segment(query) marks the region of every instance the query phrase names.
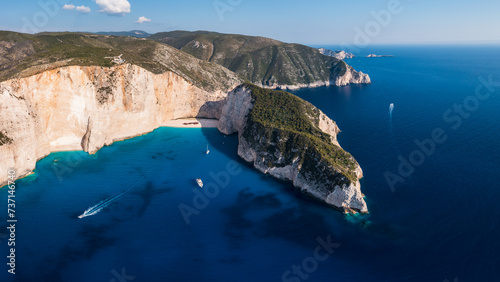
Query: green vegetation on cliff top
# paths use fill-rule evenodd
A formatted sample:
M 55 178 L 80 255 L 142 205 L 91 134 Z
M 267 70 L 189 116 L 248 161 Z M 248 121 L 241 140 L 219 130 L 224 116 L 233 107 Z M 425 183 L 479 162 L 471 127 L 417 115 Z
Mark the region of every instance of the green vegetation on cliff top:
M 230 84 L 236 80 L 243 81 L 233 73 L 218 65 L 209 63 L 195 58 L 170 46 L 149 39 L 123 36 L 113 36 L 82 33 L 41 33 L 33 35 L 6 31 L 0 31 L 0 82 L 11 78 L 29 76 L 48 69 L 65 66 L 93 66 L 110 67 L 114 65 L 109 57 L 117 56 L 123 54 L 123 58 L 128 63 L 140 66 L 156 74 L 171 71 L 183 77 L 197 86 L 210 90 L 218 89 L 229 90 Z
M 30 67 L 45 64 L 60 62 L 70 59 L 73 60 L 64 65 L 99 66 L 108 67 L 112 66 L 111 60 L 106 58 L 123 54 L 128 62 L 144 67 L 153 72 L 158 73 L 168 70 L 168 69 L 154 61 L 152 57 L 155 49 L 155 42 L 141 39 L 124 37 L 97 35 L 81 33 L 42 33 L 34 35 L 2 31 L 0 31 L 0 49 L 2 49 L 0 61 L 2 62 L 2 67 L 0 70 L 0 79 L 4 80 Z
M 5 145 L 3 144 L 8 144 L 12 143 L 13 140 L 6 135 L 5 132 L 0 131 L 0 146 Z
M 254 84 L 267 86 L 308 84 L 318 82 L 328 81 L 344 74 L 347 67 L 345 63 L 335 58 L 322 55 L 317 49 L 302 45 L 285 43 L 268 38 L 202 31 L 193 32 L 181 31 L 173 31 L 154 34 L 150 38 L 170 45 L 203 60 L 219 64 L 239 74 Z
M 319 125 L 320 111 L 311 104 L 290 93 L 276 90 L 264 89 L 251 84 L 245 84 L 239 87 L 245 87 L 251 91 L 253 102 L 253 108 L 249 111 L 246 129 L 243 134 L 248 140 L 253 140 L 256 135 L 266 135 L 271 140 L 275 140 L 278 147 L 282 153 L 293 155 L 292 151 L 299 149 L 299 153 L 302 152 L 302 162 L 311 160 L 307 154 L 318 155 L 330 165 L 343 174 L 354 183 L 357 179 L 355 171 L 357 164 L 353 157 L 350 154 L 331 142 L 330 136 L 319 129 Z M 315 163 L 308 164 L 312 167 L 316 166 L 316 162 L 311 161 Z M 285 158 L 289 157 L 285 154 Z M 278 134 L 276 130 L 280 131 Z

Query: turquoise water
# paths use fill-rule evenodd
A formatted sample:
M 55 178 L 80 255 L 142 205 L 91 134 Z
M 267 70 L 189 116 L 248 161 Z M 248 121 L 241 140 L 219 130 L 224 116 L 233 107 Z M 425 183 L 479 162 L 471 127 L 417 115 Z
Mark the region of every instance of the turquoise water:
M 188 129 L 160 128 L 149 134 L 113 144 L 90 156 L 82 152 L 55 153 L 38 162 L 35 174 L 17 181 L 16 201 L 16 275 L 7 274 L 7 264 L 0 265 L 0 281 L 350 281 L 454 281 L 498 281 L 500 254 L 498 213 L 500 156 L 498 123 L 500 119 L 500 88 L 486 99 L 455 129 L 456 122 L 447 122 L 442 118 L 445 112 L 475 92 L 480 76 L 500 82 L 500 49 L 488 47 L 379 47 L 368 52 L 396 55 L 395 58 L 354 58 L 347 62 L 371 75 L 372 85 L 309 89 L 293 92 L 317 106 L 338 123 L 342 131 L 338 140 L 359 162 L 364 170 L 362 187 L 371 214 L 360 216 L 346 216 L 295 191 L 291 185 L 261 174 L 237 158 L 237 136 L 225 137 L 215 129 Z M 435 128 L 441 128 L 447 137 L 407 178 L 390 188 L 384 175 L 388 171 L 397 174 L 400 156 L 407 159 L 418 147 L 414 142 L 431 138 Z M 86 208 L 132 188 L 98 214 L 81 219 L 77 218 Z M 6 211 L 7 189 L 0 189 L 0 210 Z M 3 258 L 9 254 L 6 240 L 1 236 L 0 251 Z M 195 182 L 196 177 L 203 179 L 205 186 L 200 191 Z M 391 122 L 388 111 L 390 102 L 395 104 Z M 5 230 L 6 222 L 2 213 L 0 227 Z M 208 143 L 212 153 L 204 154 Z M 324 247 L 326 241 L 331 241 L 330 249 Z

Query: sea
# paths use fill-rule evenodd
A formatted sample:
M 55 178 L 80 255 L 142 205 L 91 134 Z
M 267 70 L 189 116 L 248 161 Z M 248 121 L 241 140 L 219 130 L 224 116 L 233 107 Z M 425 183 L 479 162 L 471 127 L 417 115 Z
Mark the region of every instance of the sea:
M 363 215 L 346 215 L 299 192 L 290 184 L 260 173 L 237 157 L 237 135 L 224 136 L 214 128 L 160 128 L 148 134 L 112 144 L 91 155 L 79 151 L 53 153 L 38 162 L 34 174 L 15 181 L 15 206 L 10 206 L 14 217 L 8 217 L 8 187 L 0 188 L 0 281 L 69 281 L 73 282 L 176 281 L 278 281 L 289 282 L 312 281 L 433 281 L 437 282 L 500 281 L 500 142 L 500 48 L 496 46 L 368 46 L 346 62 L 371 76 L 372 84 L 297 90 L 293 93 L 315 105 L 336 122 L 342 131 L 338 136 L 341 146 L 355 157 L 365 172 L 361 184 L 370 213 Z M 99 211 L 92 216 L 78 218 L 84 211 L 106 200 Z M 366 58 L 371 53 L 395 57 Z M 203 179 L 204 188 L 197 187 L 196 178 Z M 334 50 L 336 46 L 321 46 Z

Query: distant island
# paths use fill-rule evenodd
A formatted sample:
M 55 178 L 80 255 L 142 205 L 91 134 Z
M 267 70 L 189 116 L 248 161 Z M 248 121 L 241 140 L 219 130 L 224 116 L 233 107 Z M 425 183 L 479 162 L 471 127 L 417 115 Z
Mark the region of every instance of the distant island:
M 290 182 L 301 191 L 345 212 L 369 212 L 358 184 L 363 172 L 355 159 L 341 148 L 335 137 L 340 131 L 335 123 L 314 106 L 287 92 L 261 88 L 294 88 L 370 82 L 368 75 L 356 71 L 341 60 L 323 55 L 316 49 L 297 44 L 289 44 L 266 38 L 203 32 L 186 32 L 182 31 L 162 33 L 143 38 L 132 36 L 103 35 L 83 33 L 43 33 L 32 35 L 0 30 L 0 100 L 5 107 L 0 113 L 0 162 L 3 167 L 16 168 L 19 176 L 30 174 L 40 159 L 55 151 L 80 150 L 93 154 L 103 147 L 117 141 L 147 133 L 172 120 L 184 118 L 207 118 L 219 120 L 219 129 L 223 134 L 239 133 L 238 155 L 261 171 Z M 7 182 L 7 175 L 0 175 L 0 185 Z

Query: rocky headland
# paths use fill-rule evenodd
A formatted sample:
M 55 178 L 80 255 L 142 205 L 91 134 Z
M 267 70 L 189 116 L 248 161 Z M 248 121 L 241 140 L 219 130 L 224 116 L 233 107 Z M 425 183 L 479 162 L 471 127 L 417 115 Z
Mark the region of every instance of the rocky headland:
M 148 133 L 169 121 L 181 118 L 210 118 L 219 120 L 218 129 L 225 134 L 239 133 L 238 155 L 261 171 L 290 182 L 301 191 L 345 212 L 368 212 L 360 188 L 359 180 L 362 176 L 362 171 L 355 159 L 341 148 L 336 139 L 339 130 L 336 124 L 314 106 L 287 92 L 265 89 L 246 82 L 237 74 L 218 64 L 201 60 L 168 45 L 145 39 L 65 33 L 34 35 L 0 32 L 0 60 L 3 64 L 0 70 L 0 132 L 0 171 L 16 170 L 18 178 L 35 170 L 37 161 L 54 151 L 82 150 L 92 154 L 116 141 Z M 343 85 L 367 78 L 340 60 L 337 64 L 342 70 L 335 77 L 335 85 Z M 112 65 L 101 56 L 119 53 L 127 54 L 127 63 Z M 0 185 L 6 184 L 8 174 L 0 174 Z M 292 84 L 298 88 L 302 84 Z

